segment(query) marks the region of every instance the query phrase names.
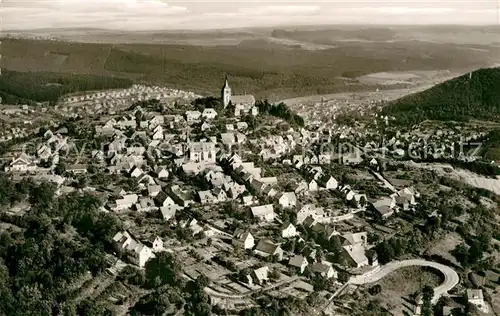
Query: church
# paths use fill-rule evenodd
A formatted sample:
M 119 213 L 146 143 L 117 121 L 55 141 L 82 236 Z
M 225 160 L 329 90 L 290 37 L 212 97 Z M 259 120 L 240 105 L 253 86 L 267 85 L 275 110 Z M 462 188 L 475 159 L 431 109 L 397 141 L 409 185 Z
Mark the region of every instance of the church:
M 233 95 L 230 86 L 229 87 L 227 76 L 221 91 L 221 97 L 223 101 L 224 107 L 225 108 L 231 103 L 235 108 L 235 116 L 238 117 L 249 114 L 256 116 L 258 113 L 258 109 L 255 105 L 255 99 L 253 95 Z

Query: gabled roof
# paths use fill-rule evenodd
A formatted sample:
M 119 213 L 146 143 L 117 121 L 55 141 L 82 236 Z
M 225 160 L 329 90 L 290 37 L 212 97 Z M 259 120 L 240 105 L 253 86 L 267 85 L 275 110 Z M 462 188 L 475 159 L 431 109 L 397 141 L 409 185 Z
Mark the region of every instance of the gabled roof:
M 272 255 L 279 247 L 279 245 L 273 244 L 271 241 L 267 240 L 260 240 L 255 249 L 257 251 Z
M 274 213 L 273 206 L 272 204 L 267 204 L 269 205 L 264 205 L 252 207 L 251 208 L 252 215 L 256 217 L 260 217 L 264 216 L 268 214 Z
M 252 95 L 234 95 L 232 96 L 231 97 L 231 102 L 234 104 L 244 103 L 248 103 L 255 104 L 255 97 Z
M 289 261 L 289 265 L 296 267 L 301 267 L 304 262 L 305 262 L 307 266 L 308 262 L 306 258 L 300 255 L 294 255 Z

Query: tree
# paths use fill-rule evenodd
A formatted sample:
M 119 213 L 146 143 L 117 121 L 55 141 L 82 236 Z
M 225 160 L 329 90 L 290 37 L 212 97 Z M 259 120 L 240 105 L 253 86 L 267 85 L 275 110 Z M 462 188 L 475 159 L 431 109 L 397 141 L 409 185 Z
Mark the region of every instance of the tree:
M 423 302 L 421 311 L 421 315 L 424 316 L 431 316 L 433 315 L 433 311 L 431 302 L 434 295 L 434 291 L 432 287 L 428 286 L 425 286 L 422 291 L 422 300 Z
M 276 281 L 280 279 L 281 275 L 281 273 L 277 268 L 273 268 L 269 273 L 269 278 Z
M 174 285 L 178 286 L 178 285 L 183 283 L 183 279 L 181 275 L 181 268 L 180 264 L 176 258 L 171 254 L 167 252 L 160 252 L 156 257 L 152 259 L 147 262 L 145 267 L 146 273 L 146 285 L 151 288 L 154 288 L 165 284 Z
M 55 166 L 54 171 L 56 175 L 61 175 L 65 174 L 66 170 L 66 165 L 63 163 L 61 162 L 59 163 Z

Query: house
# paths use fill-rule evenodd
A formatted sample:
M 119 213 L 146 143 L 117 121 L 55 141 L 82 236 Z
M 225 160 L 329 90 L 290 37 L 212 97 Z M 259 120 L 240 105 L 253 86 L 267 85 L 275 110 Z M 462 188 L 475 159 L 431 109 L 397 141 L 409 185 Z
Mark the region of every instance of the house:
M 175 219 L 176 211 L 181 208 L 181 207 L 175 204 L 171 204 L 173 205 L 168 205 L 160 207 L 160 212 L 162 216 L 162 218 L 166 221 L 168 221 L 172 219 Z
M 51 148 L 45 145 L 42 145 L 37 151 L 37 155 L 40 159 L 45 160 L 46 160 L 51 157 L 52 152 Z
M 308 262 L 306 258 L 300 255 L 294 255 L 289 261 L 289 265 L 293 267 L 298 269 L 300 272 L 300 274 L 302 274 L 308 265 Z
M 122 210 L 129 208 L 131 208 L 138 200 L 138 195 L 136 194 L 126 194 L 128 195 L 124 195 L 121 199 L 118 199 L 115 201 L 116 205 L 114 209 L 115 210 L 117 211 Z
M 241 200 L 242 204 L 246 206 L 250 206 L 256 203 L 257 202 L 254 196 L 250 195 L 243 195 L 242 197 L 241 195 Z
M 268 280 L 269 279 L 268 275 L 270 270 L 269 269 L 267 266 L 265 266 L 258 269 L 253 270 L 251 274 L 251 279 L 253 280 L 253 284 L 254 283 L 261 285 L 265 284 Z
M 205 120 L 201 126 L 201 130 L 202 132 L 205 131 L 211 130 L 212 126 L 207 122 Z
M 272 203 L 267 205 L 263 205 L 259 206 L 251 207 L 251 212 L 254 218 L 255 218 L 261 221 L 271 222 L 274 221 L 275 215 Z
M 297 232 L 296 228 L 293 224 L 289 223 L 290 224 L 283 226 L 285 227 L 281 230 L 281 234 L 283 238 L 291 238 L 297 236 Z
M 392 195 L 391 195 L 395 200 L 395 204 L 400 207 L 404 210 L 409 210 L 409 209 L 417 204 L 416 201 L 414 192 L 409 189 L 403 189 Z
M 317 262 L 310 265 L 309 264 L 309 269 L 312 273 L 317 274 L 326 279 L 334 278 L 336 279 L 338 278 L 338 274 L 336 270 L 330 265 L 323 263 L 321 263 Z
M 122 232 L 118 232 L 113 238 L 113 245 L 116 251 L 120 254 L 126 256 L 129 261 L 143 269 L 147 261 L 155 257 L 155 256 L 150 248 L 135 240 L 126 230 Z
M 175 201 L 163 191 L 161 191 L 157 193 L 154 198 L 154 201 L 158 206 L 163 207 L 167 206 L 176 205 Z
M 131 170 L 129 175 L 131 176 L 129 177 L 135 178 L 139 178 L 143 173 L 143 172 L 140 167 L 134 166 Z
M 254 238 L 251 233 L 242 229 L 238 229 L 234 232 L 233 236 L 232 243 L 233 246 L 238 247 L 245 249 L 251 249 L 254 247 L 255 243 Z
M 185 112 L 186 118 L 186 120 L 188 124 L 190 124 L 199 121 L 201 117 L 202 113 L 198 111 L 187 111 Z
M 217 198 L 214 196 L 210 190 L 206 190 L 208 191 L 198 191 L 198 194 L 201 204 L 213 204 L 218 202 Z
M 330 190 L 334 190 L 337 189 L 338 185 L 338 182 L 334 177 L 325 175 L 318 180 L 319 184 L 323 187 Z
M 154 130 L 153 131 L 153 136 L 151 138 L 154 140 L 160 140 L 164 139 L 164 137 L 163 128 L 160 126 L 156 126 Z
M 76 174 L 80 174 L 87 173 L 87 169 L 86 165 L 80 164 L 72 164 L 74 165 L 69 165 L 66 167 L 66 171 L 70 173 Z
M 22 154 L 12 160 L 9 165 L 6 169 L 6 171 L 22 172 L 35 171 L 37 167 L 36 166 L 36 165 L 32 160 L 27 154 L 22 153 Z
M 299 182 L 295 182 L 291 184 L 291 187 L 294 192 L 295 193 L 297 194 L 306 193 L 309 189 L 308 183 L 305 181 L 303 180 Z
M 163 241 L 159 236 L 156 236 L 152 242 L 152 250 L 156 252 L 164 250 L 164 246 Z
M 279 199 L 279 204 L 284 208 L 291 208 L 296 206 L 297 199 L 295 193 L 293 192 L 285 192 L 283 193 L 282 193 L 280 198 Z
M 469 289 L 466 291 L 466 295 L 468 303 L 471 304 L 475 305 L 481 312 L 485 313 L 489 313 L 489 307 L 487 303 L 485 302 L 482 290 L 480 289 Z
M 136 210 L 140 212 L 149 212 L 156 209 L 155 204 L 152 198 L 148 197 L 140 197 L 138 201 L 135 205 Z
M 162 186 L 158 185 L 151 184 L 147 186 L 148 194 L 148 196 L 153 197 L 153 198 L 157 196 L 161 191 L 161 187 Z
M 214 196 L 216 199 L 216 203 L 219 202 L 223 202 L 227 200 L 227 195 L 224 190 L 223 190 L 220 188 L 216 188 L 212 190 L 213 197 Z
M 316 191 L 318 190 L 318 186 L 317 182 L 313 179 L 308 183 L 308 190 L 311 191 Z
M 177 204 L 183 207 L 187 207 L 194 202 L 191 198 L 191 193 L 187 191 L 182 189 L 177 185 L 172 185 L 168 191 L 168 192 L 170 196 L 175 202 Z
M 212 108 L 205 108 L 202 113 L 201 116 L 206 119 L 209 120 L 215 119 L 216 115 L 217 117 L 217 112 Z
M 189 161 L 197 163 L 210 163 L 214 164 L 216 161 L 216 153 L 215 144 L 211 142 L 193 142 L 189 144 Z
M 156 167 L 154 171 L 154 175 L 159 179 L 167 179 L 169 177 L 169 173 L 167 169 L 163 167 Z
M 379 216 L 384 219 L 390 217 L 394 212 L 394 207 L 396 206 L 396 202 L 394 198 L 395 197 L 384 197 L 373 203 L 372 202 L 372 207 L 375 213 Z
M 341 236 L 342 247 L 347 256 L 347 258 L 352 266 L 358 268 L 369 265 L 369 260 L 365 253 L 365 249 L 367 246 L 367 232 L 362 232 L 360 233 L 352 233 L 346 234 Z
M 271 256 L 275 256 L 278 261 L 284 260 L 283 259 L 283 251 L 280 246 L 275 244 L 268 240 L 260 240 L 255 249 L 254 248 L 254 253 L 257 255 L 265 258 Z

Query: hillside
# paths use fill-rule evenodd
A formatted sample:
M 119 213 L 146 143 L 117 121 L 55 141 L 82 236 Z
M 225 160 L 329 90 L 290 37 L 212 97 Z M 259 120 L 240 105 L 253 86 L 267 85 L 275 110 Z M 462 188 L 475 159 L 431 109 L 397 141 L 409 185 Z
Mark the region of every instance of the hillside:
M 234 45 L 215 45 L 211 46 L 148 44 L 107 44 L 73 43 L 59 41 L 6 39 L 2 40 L 2 68 L 22 72 L 52 72 L 116 77 L 131 79 L 137 82 L 169 85 L 177 88 L 193 90 L 207 94 L 219 93 L 221 82 L 226 74 L 230 76 L 235 93 L 251 93 L 258 97 L 275 101 L 298 96 L 402 87 L 398 86 L 385 87 L 356 82 L 346 82 L 342 77 L 355 77 L 377 72 L 392 71 L 451 69 L 471 67 L 479 68 L 491 63 L 492 53 L 489 49 L 469 51 L 451 44 L 440 44 L 416 42 L 387 43 L 349 42 L 336 42 L 334 48 L 309 50 L 296 45 L 281 44 L 264 40 L 249 39 L 240 34 L 241 41 Z
M 132 81 L 127 79 L 115 78 L 103 76 L 82 75 L 78 75 L 44 72 L 20 72 L 3 70 L 0 79 L 0 96 L 4 104 L 20 104 L 36 102 L 45 102 L 54 103 L 62 96 L 69 93 L 84 91 L 119 88 L 126 88 L 132 86 Z
M 500 119 L 500 68 L 487 68 L 475 71 L 470 74 L 466 74 L 442 83 L 422 92 L 407 96 L 392 102 L 382 109 L 382 113 L 396 117 L 396 123 L 404 125 L 409 124 L 417 124 L 426 120 L 455 121 L 464 121 L 472 119 L 496 120 Z

